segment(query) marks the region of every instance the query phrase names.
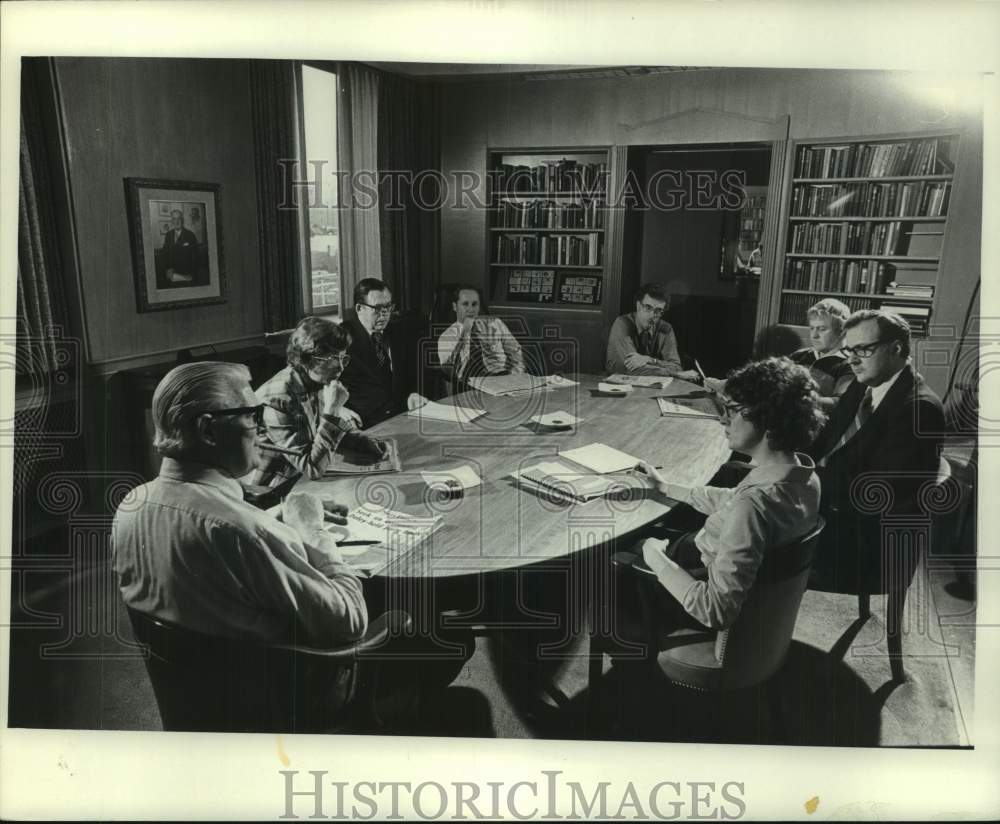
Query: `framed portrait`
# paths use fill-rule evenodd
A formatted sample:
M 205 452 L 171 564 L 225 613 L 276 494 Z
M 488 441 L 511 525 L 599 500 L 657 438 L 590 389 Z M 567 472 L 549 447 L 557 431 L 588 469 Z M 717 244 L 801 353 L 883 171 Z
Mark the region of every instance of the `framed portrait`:
M 141 313 L 205 304 L 222 303 L 226 298 L 226 288 L 221 221 L 221 184 L 135 178 L 125 178 L 128 221 L 132 248 L 137 310 Z

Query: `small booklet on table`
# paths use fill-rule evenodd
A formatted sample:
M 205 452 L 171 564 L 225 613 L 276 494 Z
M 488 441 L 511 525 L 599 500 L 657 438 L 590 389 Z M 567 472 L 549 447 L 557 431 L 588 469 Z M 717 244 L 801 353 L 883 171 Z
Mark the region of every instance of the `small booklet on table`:
M 717 420 L 721 417 L 717 406 L 713 400 L 709 398 L 690 399 L 677 397 L 659 396 L 655 398 L 658 405 L 660 416 L 670 417 L 674 416 L 679 417 L 700 418 Z
M 632 375 L 617 373 L 610 376 L 606 379 L 607 383 L 644 387 L 657 386 L 664 389 L 668 388 L 674 379 L 672 377 L 649 375 Z
M 391 438 L 381 440 L 388 446 L 387 456 L 381 459 L 376 459 L 369 455 L 365 455 L 348 450 L 338 451 L 332 454 L 329 462 L 324 471 L 324 476 L 337 476 L 361 474 L 376 474 L 398 472 L 402 470 L 397 441 Z
M 468 383 L 472 388 L 492 396 L 499 396 L 523 393 L 546 386 L 546 379 L 528 374 L 511 374 L 509 375 L 481 376 L 469 378 Z
M 487 410 L 438 403 L 431 401 L 406 413 L 412 417 L 418 417 L 423 419 L 444 421 L 458 423 L 467 423 L 485 415 Z
M 513 473 L 513 477 L 526 488 L 536 492 L 541 491 L 558 496 L 573 503 L 586 503 L 623 488 L 621 473 L 634 468 L 639 462 L 637 458 L 601 443 L 595 443 L 586 446 L 560 452 L 557 458 L 544 461 Z

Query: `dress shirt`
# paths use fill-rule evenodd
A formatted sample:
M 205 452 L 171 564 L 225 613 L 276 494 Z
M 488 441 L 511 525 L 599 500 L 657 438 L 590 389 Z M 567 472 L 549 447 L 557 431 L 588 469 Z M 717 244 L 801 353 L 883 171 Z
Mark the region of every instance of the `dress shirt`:
M 730 626 L 735 620 L 754 581 L 766 551 L 804 535 L 815 526 L 820 503 L 820 482 L 814 471 L 813 461 L 808 455 L 796 453 L 796 465 L 767 465 L 753 468 L 735 488 L 701 486 L 692 488 L 687 502 L 708 517 L 703 527 L 694 538 L 707 572 L 706 581 L 685 576 L 682 591 L 667 582 L 677 579 L 656 569 L 661 581 L 694 619 L 709 628 L 720 629 Z
M 277 446 L 304 451 L 300 457 L 269 453 L 265 454 L 266 463 L 254 472 L 250 483 L 272 487 L 277 486 L 294 473 L 302 473 L 314 480 L 322 477 L 331 455 L 336 449 L 345 434 L 354 427 L 348 420 L 322 413 L 322 387 L 306 379 L 294 368 L 288 365 L 256 390 L 257 397 L 266 405 L 264 416 L 268 440 Z
M 500 318 L 493 316 L 481 316 L 476 319 L 474 329 L 478 330 L 482 345 L 482 353 L 483 365 L 487 374 L 495 374 L 508 371 L 512 374 L 519 374 L 525 371 L 522 351 L 519 343 Z M 457 321 L 442 333 L 438 342 L 439 363 L 444 367 L 453 367 L 456 375 L 460 376 L 464 374 L 470 356 L 471 342 L 471 333 L 459 344 L 463 325 Z
M 164 457 L 158 478 L 134 490 L 118 508 L 111 531 L 114 563 L 125 604 L 139 611 L 206 634 L 260 641 L 294 640 L 303 632 L 311 643 L 329 646 L 360 638 L 366 630 L 367 613 L 360 582 L 341 560 L 330 535 L 320 532 L 310 539 L 309 550 L 295 529 L 243 501 L 240 483 L 213 467 Z
M 633 312 L 617 318 L 611 328 L 608 340 L 606 358 L 606 369 L 610 374 L 625 373 L 639 375 L 654 375 L 671 376 L 682 370 L 675 334 L 670 324 L 659 318 L 647 331 L 651 332 L 651 342 L 644 347 L 640 339 L 640 335 Z M 650 363 L 630 370 L 625 363 L 626 357 L 631 353 L 649 354 L 660 363 Z
M 876 410 L 889 391 L 902 373 L 904 369 L 901 369 L 890 378 L 877 386 L 871 387 L 872 407 L 872 411 Z

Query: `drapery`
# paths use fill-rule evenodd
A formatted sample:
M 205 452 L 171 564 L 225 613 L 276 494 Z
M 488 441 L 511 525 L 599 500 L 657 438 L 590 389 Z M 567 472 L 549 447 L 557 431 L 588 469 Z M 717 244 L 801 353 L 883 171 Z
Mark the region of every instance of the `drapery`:
M 338 169 L 341 174 L 338 195 L 339 202 L 342 302 L 345 308 L 351 306 L 353 290 L 357 282 L 367 277 L 382 278 L 382 268 L 377 179 L 378 168 L 379 75 L 372 70 L 354 63 L 338 63 L 337 68 L 338 91 L 337 112 Z
M 17 288 L 18 314 L 16 373 L 23 375 L 35 372 L 53 373 L 67 365 L 60 362 L 56 341 L 67 327 L 68 311 L 63 284 L 53 205 L 51 170 L 38 103 L 39 95 L 33 71 L 25 69 L 21 77 L 21 110 Z
M 293 326 L 303 315 L 302 282 L 297 212 L 293 205 L 292 182 L 296 150 L 295 78 L 293 61 L 278 60 L 251 60 L 249 64 L 257 199 L 258 239 L 263 286 L 265 327 L 270 333 Z
M 436 85 L 385 73 L 380 79 L 378 129 L 378 164 L 381 175 L 380 196 L 381 261 L 384 278 L 392 287 L 398 304 L 424 315 L 430 312 L 435 276 L 439 268 L 439 232 L 440 198 L 444 193 L 440 184 L 440 99 Z

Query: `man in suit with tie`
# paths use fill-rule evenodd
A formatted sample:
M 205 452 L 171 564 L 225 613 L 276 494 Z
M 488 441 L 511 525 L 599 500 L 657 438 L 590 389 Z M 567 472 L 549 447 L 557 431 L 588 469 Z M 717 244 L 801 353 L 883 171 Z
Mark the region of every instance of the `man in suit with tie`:
M 184 226 L 184 216 L 180 209 L 176 209 L 171 212 L 171 228 L 163 237 L 163 252 L 165 263 L 165 277 L 170 284 L 196 285 L 195 281 L 198 271 L 199 244 L 196 236 L 192 231 Z
M 919 487 L 934 477 L 938 466 L 944 426 L 943 409 L 939 398 L 910 366 L 910 329 L 905 320 L 895 313 L 861 309 L 846 320 L 843 352 L 856 378 L 831 413 L 812 450 L 822 485 L 821 511 L 827 522 L 813 568 L 812 584 L 815 588 L 849 592 L 886 592 L 884 571 L 881 520 L 887 515 L 919 514 L 917 499 Z M 873 495 L 889 494 L 890 502 L 872 512 Z
M 407 402 L 402 372 L 403 356 L 386 332 L 394 309 L 392 293 L 383 281 L 375 278 L 364 278 L 354 288 L 354 305 L 356 317 L 344 319 L 343 325 L 350 334 L 351 342 L 348 350 L 350 361 L 339 378 L 351 395 L 345 406 L 359 414 L 364 428 L 369 428 L 407 408 L 414 408 L 427 401 L 413 393 Z

